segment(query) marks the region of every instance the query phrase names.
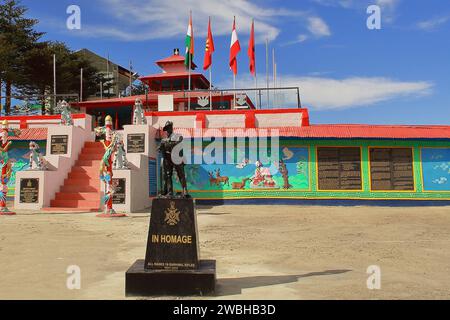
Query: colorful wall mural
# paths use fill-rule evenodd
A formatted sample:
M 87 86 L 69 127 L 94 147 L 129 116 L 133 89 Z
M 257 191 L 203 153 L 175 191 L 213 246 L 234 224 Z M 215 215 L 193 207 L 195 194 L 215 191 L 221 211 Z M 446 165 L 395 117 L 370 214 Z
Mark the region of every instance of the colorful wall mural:
M 273 161 L 263 162 L 259 160 L 253 162 L 246 158 L 244 154 L 237 154 L 238 163 L 228 164 L 190 164 L 186 165 L 185 169 L 187 180 L 189 190 L 193 192 L 198 191 L 224 191 L 228 192 L 248 190 L 307 190 L 310 188 L 309 181 L 309 153 L 307 147 L 294 147 L 281 145 L 280 148 L 280 161 Z M 174 187 L 177 189 L 181 188 L 177 180 Z
M 245 155 L 237 155 L 235 164 L 203 164 L 185 165 L 189 191 L 193 197 L 200 200 L 217 199 L 318 199 L 341 200 L 347 199 L 360 200 L 443 200 L 450 201 L 450 141 L 401 140 L 403 141 L 382 140 L 306 139 L 284 138 L 280 140 L 279 156 L 283 159 L 282 166 L 278 163 L 258 163 L 254 161 L 247 161 Z M 333 147 L 357 146 L 361 148 L 361 172 L 362 186 L 361 190 L 320 190 L 318 184 L 319 173 L 318 171 L 316 150 L 321 147 Z M 371 180 L 369 160 L 369 150 L 376 147 L 395 148 L 411 148 L 412 152 L 413 190 L 371 190 Z M 175 182 L 175 188 L 180 190 L 179 184 Z M 287 175 L 287 185 L 285 180 Z
M 13 141 L 12 146 L 9 150 L 9 157 L 12 163 L 13 163 L 12 172 L 11 178 L 8 183 L 8 197 L 13 196 L 15 192 L 15 188 L 16 172 L 18 171 L 27 170 L 29 167 L 29 158 L 30 154 L 29 145 L 29 141 Z M 46 151 L 46 141 L 37 141 L 40 147 L 40 151 L 44 156 Z
M 423 175 L 423 183 L 425 191 L 450 191 L 450 148 L 421 148 L 421 159 Z

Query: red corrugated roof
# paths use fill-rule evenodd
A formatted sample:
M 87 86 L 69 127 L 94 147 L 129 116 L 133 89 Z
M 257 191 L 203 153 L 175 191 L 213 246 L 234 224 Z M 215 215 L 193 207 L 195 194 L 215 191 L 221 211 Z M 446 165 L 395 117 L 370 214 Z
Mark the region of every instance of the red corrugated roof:
M 253 137 L 259 136 L 272 135 L 276 132 L 282 137 L 316 138 L 344 139 L 361 138 L 368 139 L 372 138 L 383 139 L 450 139 L 450 126 L 418 126 L 396 125 L 361 125 L 326 124 L 322 125 L 314 125 L 299 127 L 287 127 L 246 129 L 242 128 L 230 128 L 206 129 L 178 128 L 180 133 L 184 134 L 188 133 L 192 136 L 202 136 L 206 137 L 219 136 Z M 21 135 L 18 137 L 11 137 L 11 140 L 47 140 L 47 128 L 29 128 L 27 129 L 21 129 Z
M 21 132 L 20 136 L 14 137 L 10 137 L 11 140 L 27 140 L 31 141 L 46 140 L 47 138 L 47 128 L 29 128 L 27 129 L 21 129 L 20 128 Z
M 440 139 L 438 138 L 450 139 L 450 126 L 435 126 L 403 125 L 382 125 L 338 124 L 327 124 L 323 125 L 313 125 L 301 128 L 297 133 L 302 137 L 321 138 L 379 138 L 388 139 L 392 138 L 399 139 Z
M 224 137 L 231 136 L 243 137 L 272 136 L 277 132 L 280 137 L 293 137 L 317 139 L 318 138 L 343 139 L 349 139 L 362 138 L 369 139 L 373 138 L 382 139 L 450 139 L 450 126 L 411 126 L 389 125 L 311 125 L 302 127 L 289 127 L 246 129 L 239 128 L 229 131 L 223 128 L 217 129 L 187 129 L 191 136 L 200 136 L 211 137 L 220 135 Z

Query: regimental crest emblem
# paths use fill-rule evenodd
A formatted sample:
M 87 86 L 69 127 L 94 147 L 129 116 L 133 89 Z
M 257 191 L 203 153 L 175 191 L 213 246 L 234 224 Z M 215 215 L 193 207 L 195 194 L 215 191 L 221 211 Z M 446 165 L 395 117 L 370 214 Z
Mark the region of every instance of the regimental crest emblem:
M 239 106 L 243 106 L 247 105 L 247 96 L 244 94 L 237 94 L 236 97 L 236 102 Z
M 169 206 L 170 207 L 165 210 L 165 218 L 164 220 L 168 225 L 173 226 L 177 225 L 180 220 L 180 211 L 175 207 L 175 203 L 174 201 L 170 201 Z
M 196 103 L 202 107 L 206 107 L 209 103 L 209 97 L 205 96 L 201 97 L 198 97 L 198 102 Z

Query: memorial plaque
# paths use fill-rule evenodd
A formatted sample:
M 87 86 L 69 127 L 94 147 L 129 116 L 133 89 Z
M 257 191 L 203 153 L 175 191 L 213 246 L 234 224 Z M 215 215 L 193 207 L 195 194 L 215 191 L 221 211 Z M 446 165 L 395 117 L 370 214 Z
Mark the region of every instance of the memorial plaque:
M 20 179 L 20 203 L 27 203 L 31 204 L 34 203 L 38 203 L 39 197 L 39 179 L 37 178 L 28 178 L 24 179 Z
M 198 268 L 198 242 L 196 216 L 194 203 L 194 199 L 168 199 L 158 198 L 153 200 L 152 205 L 145 263 L 145 269 L 172 270 L 193 270 Z
M 360 190 L 362 186 L 361 177 L 361 163 L 360 148 L 346 147 L 319 147 L 317 152 L 318 160 L 318 182 L 319 190 Z
M 126 179 L 124 178 L 113 178 L 112 181 L 113 186 L 115 187 L 115 191 L 113 195 L 113 204 L 125 204 L 126 202 Z
M 52 135 L 51 138 L 51 148 L 50 153 L 53 155 L 60 155 L 67 154 L 68 150 L 68 135 Z
M 127 153 L 141 153 L 145 152 L 145 133 L 141 133 L 139 134 L 128 134 L 127 137 Z
M 371 172 L 371 184 L 372 190 L 382 191 L 385 190 L 389 191 L 391 190 L 414 191 L 414 181 L 412 152 L 412 148 L 374 148 L 370 150 Z

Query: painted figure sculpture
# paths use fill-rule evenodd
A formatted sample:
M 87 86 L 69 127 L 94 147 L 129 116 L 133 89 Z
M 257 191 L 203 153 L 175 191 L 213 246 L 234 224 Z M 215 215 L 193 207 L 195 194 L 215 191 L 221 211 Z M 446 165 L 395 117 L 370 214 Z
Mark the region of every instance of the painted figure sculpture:
M 114 158 L 114 162 L 113 167 L 115 169 L 129 169 L 129 166 L 128 161 L 126 157 L 126 153 L 124 145 L 123 137 L 120 133 L 116 133 L 117 137 L 117 146 Z
M 140 125 L 147 124 L 147 122 L 144 114 L 142 102 L 140 99 L 136 99 L 135 101 L 133 117 L 133 124 L 136 125 Z
M 8 191 L 8 187 L 7 185 L 10 179 L 12 172 L 12 164 L 9 158 L 8 150 L 12 142 L 9 139 L 10 137 L 15 136 L 19 136 L 21 132 L 19 129 L 9 129 L 8 123 L 7 119 L 2 122 L 1 137 L 0 158 L 1 174 L 0 207 L 0 215 L 1 213 L 5 214 L 12 213 L 6 206 L 6 199 Z
M 47 162 L 40 152 L 40 148 L 38 144 L 34 141 L 31 141 L 29 144 L 30 153 L 29 162 L 29 170 L 46 170 L 48 169 L 47 165 Z
M 187 186 L 184 168 L 184 162 L 182 161 L 178 164 L 174 163 L 172 157 L 172 152 L 175 146 L 181 143 L 183 139 L 182 136 L 173 132 L 173 124 L 171 121 L 167 121 L 163 129 L 167 133 L 167 137 L 162 139 L 159 147 L 158 148 L 162 156 L 163 178 L 163 183 L 162 192 L 160 196 L 165 197 L 174 197 L 173 186 L 173 170 L 175 169 L 179 180 L 182 187 L 182 192 L 181 196 L 184 198 L 189 197 L 187 189 Z M 180 157 L 183 156 L 181 151 Z
M 115 133 L 113 129 L 112 122 L 112 117 L 108 115 L 105 119 L 105 126 L 95 128 L 95 132 L 98 136 L 105 135 L 105 140 L 101 141 L 104 147 L 105 151 L 101 161 L 100 168 L 100 178 L 105 184 L 105 194 L 102 200 L 104 205 L 104 214 L 116 214 L 112 206 L 113 196 L 114 192 L 114 188 L 112 180 L 113 176 L 113 161 L 114 155 L 117 149 L 119 137 Z
M 59 102 L 57 107 L 60 111 L 61 109 L 61 118 L 60 122 L 62 125 L 71 126 L 73 125 L 73 121 L 72 116 L 70 109 L 70 105 L 65 101 L 64 100 L 60 102 Z

